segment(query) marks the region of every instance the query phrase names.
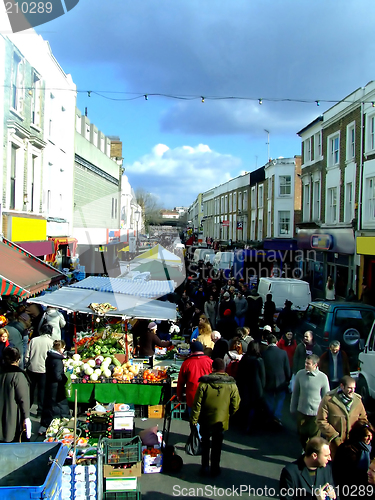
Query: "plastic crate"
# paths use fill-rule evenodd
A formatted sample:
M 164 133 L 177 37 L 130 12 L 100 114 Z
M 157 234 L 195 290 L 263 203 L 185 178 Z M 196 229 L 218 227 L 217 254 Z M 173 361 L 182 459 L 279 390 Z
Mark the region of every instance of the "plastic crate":
M 104 453 L 104 464 L 106 465 L 135 463 L 141 461 L 142 457 L 141 448 L 141 439 L 137 436 L 131 439 L 103 439 Z
M 140 500 L 141 496 L 141 492 L 138 485 L 137 490 L 122 491 L 116 492 L 104 492 L 103 495 L 103 499 L 106 500 Z
M 172 410 L 172 413 L 171 418 L 173 419 L 177 419 L 181 420 L 186 416 L 187 412 L 187 406 L 186 402 L 182 402 L 177 408 Z
M 43 498 L 48 498 L 51 500 L 60 500 L 62 487 L 62 469 L 68 452 L 68 448 L 60 443 L 46 443 L 8 443 L 0 444 L 0 498 L 10 500 L 23 500 Z
M 112 438 L 115 439 L 130 439 L 134 437 L 135 435 L 135 425 L 133 425 L 133 428 L 128 430 L 127 429 L 117 430 L 113 430 L 112 434 Z

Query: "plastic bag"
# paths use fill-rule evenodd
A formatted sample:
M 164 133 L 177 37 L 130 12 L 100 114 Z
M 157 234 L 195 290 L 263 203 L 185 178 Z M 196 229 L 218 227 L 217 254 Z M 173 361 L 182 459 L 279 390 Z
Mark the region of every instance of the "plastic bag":
M 67 380 L 65 384 L 65 394 L 66 398 L 70 398 L 72 395 L 72 390 L 73 392 L 72 386 L 71 373 L 68 371 L 65 373 Z
M 187 454 L 196 456 L 197 455 L 201 455 L 201 441 L 199 435 L 197 426 L 195 425 L 190 424 L 190 434 L 188 438 L 187 442 L 185 446 L 185 451 Z
M 160 443 L 159 442 L 159 441 L 157 433 L 158 432 L 158 428 L 159 427 L 155 426 L 150 428 L 142 430 L 139 434 L 140 439 L 141 437 L 142 445 L 147 446 L 152 446 Z

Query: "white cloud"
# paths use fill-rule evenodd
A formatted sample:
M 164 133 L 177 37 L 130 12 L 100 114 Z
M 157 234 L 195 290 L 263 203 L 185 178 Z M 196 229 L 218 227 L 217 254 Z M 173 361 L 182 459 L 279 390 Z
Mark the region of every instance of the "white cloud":
M 243 161 L 233 156 L 219 153 L 210 149 L 209 145 L 201 144 L 193 147 L 185 145 L 171 149 L 163 144 L 156 144 L 151 151 L 132 164 L 125 165 L 126 171 L 133 188 L 142 187 L 159 198 L 161 204 L 167 208 L 172 208 L 177 205 L 189 205 L 196 197 L 198 192 L 202 192 L 240 174 Z

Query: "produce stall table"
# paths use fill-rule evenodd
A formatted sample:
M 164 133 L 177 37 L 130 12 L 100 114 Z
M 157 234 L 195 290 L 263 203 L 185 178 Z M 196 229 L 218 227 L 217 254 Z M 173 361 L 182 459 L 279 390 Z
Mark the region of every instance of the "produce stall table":
M 78 403 L 88 403 L 97 401 L 103 404 L 114 402 L 141 405 L 157 405 L 163 402 L 164 396 L 169 397 L 170 391 L 170 383 L 168 380 L 167 383 L 161 384 L 105 383 L 76 383 L 72 384 L 72 394 L 68 401 L 74 402 L 75 389 L 77 389 L 77 399 Z

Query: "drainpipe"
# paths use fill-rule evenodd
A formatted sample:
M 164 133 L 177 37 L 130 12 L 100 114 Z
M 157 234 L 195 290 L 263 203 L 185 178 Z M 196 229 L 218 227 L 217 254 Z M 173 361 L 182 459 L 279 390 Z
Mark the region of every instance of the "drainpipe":
M 358 221 L 357 222 L 357 232 L 361 231 L 362 227 L 362 210 L 363 188 L 363 152 L 364 146 L 363 148 L 364 132 L 364 104 L 365 103 L 361 102 L 361 127 L 360 150 L 360 163 L 359 168 L 360 168 L 359 191 L 359 200 L 357 212 Z

